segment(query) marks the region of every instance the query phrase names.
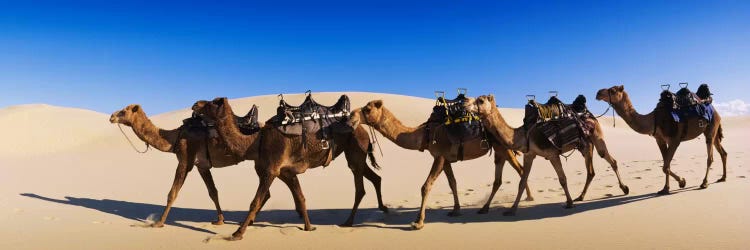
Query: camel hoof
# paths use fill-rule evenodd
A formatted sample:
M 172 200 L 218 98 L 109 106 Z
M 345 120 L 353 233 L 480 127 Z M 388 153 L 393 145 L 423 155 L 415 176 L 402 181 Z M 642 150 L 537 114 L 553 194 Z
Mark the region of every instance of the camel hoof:
M 679 182 L 679 186 L 680 188 L 684 188 L 686 186 L 686 182 L 685 178 L 681 178 Z
M 510 211 L 503 212 L 503 216 L 514 216 L 516 215 L 516 211 L 514 211 L 510 210 Z
M 424 226 L 424 224 L 420 222 L 412 222 L 411 225 L 412 229 L 417 230 L 419 230 L 423 228 Z
M 723 177 L 718 180 L 716 181 L 719 182 L 725 182 L 726 181 L 726 177 Z
M 708 183 L 705 179 L 700 186 L 700 189 L 706 189 L 708 187 Z
M 621 188 L 624 193 L 624 195 L 628 195 L 629 193 L 629 187 L 624 185 L 621 187 Z
M 527 201 L 534 201 L 534 198 L 530 196 L 529 196 L 524 200 Z
M 306 226 L 304 230 L 305 231 L 315 231 L 317 228 L 313 226 Z
M 389 208 L 385 206 L 382 206 L 378 208 L 384 213 L 388 214 L 389 212 Z
M 482 208 L 476 212 L 479 214 L 487 214 L 489 211 L 489 207 L 484 207 Z
M 667 188 L 663 189 L 656 193 L 659 195 L 668 195 L 670 194 L 669 189 L 665 189 Z
M 226 238 L 227 241 L 238 241 L 243 239 L 243 236 L 241 235 L 236 235 L 234 234 L 230 237 Z
M 224 221 L 222 220 L 220 221 L 214 221 L 210 223 L 213 225 L 223 225 L 224 223 Z
M 583 196 L 579 196 L 578 198 L 574 199 L 574 201 L 583 201 L 584 197 L 583 199 Z
M 575 205 L 573 203 L 569 203 L 565 205 L 564 208 L 567 209 L 571 209 L 575 207 Z
M 450 211 L 452 212 L 448 212 L 447 215 L 447 216 L 452 217 L 457 217 L 462 215 L 460 211 Z
M 150 225 L 153 228 L 160 228 L 164 227 L 164 224 L 159 222 L 157 222 Z

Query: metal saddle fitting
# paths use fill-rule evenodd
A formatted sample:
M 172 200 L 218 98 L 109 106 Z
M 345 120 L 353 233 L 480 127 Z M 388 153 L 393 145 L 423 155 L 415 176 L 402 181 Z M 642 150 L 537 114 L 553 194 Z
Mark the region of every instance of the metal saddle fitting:
M 480 145 L 481 149 L 488 149 L 490 148 L 490 144 L 486 138 L 484 138 L 480 141 Z
M 462 93 L 465 97 L 467 95 L 468 91 L 468 89 L 466 88 L 457 88 L 457 93 L 458 95 L 462 95 Z
M 551 91 L 549 91 L 550 98 L 551 97 L 557 97 L 559 93 L 557 92 L 559 91 L 553 90 Z
M 535 99 L 535 95 L 526 95 L 527 100 L 530 101 L 534 101 Z
M 330 148 L 330 144 L 326 139 L 322 139 L 321 142 L 321 148 L 324 150 L 326 150 Z
M 679 83 L 679 86 L 682 88 L 686 88 L 688 87 L 688 83 L 686 82 L 683 82 Z
M 670 89 L 670 85 L 668 84 L 662 84 L 661 86 L 662 90 L 667 91 Z

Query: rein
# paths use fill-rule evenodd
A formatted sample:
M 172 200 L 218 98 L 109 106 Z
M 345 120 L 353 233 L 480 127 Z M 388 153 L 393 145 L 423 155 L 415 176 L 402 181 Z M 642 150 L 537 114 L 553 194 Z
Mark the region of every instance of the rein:
M 381 155 L 382 158 L 383 156 L 383 152 L 379 142 L 377 136 L 373 127 L 368 125 L 370 132 L 370 136 L 372 141 L 378 146 L 378 150 L 380 151 Z M 360 112 L 363 116 L 366 122 L 367 120 L 367 114 L 360 110 Z
M 616 126 L 615 112 L 612 104 L 610 103 L 611 101 L 611 94 L 608 90 L 609 100 L 610 102 L 608 102 L 609 106 L 607 108 L 601 115 L 595 116 L 595 118 L 599 118 L 603 116 L 611 109 L 612 109 L 613 125 L 613 127 L 617 127 Z
M 145 153 L 149 150 L 150 146 L 148 143 L 145 143 L 146 147 L 146 149 L 142 151 L 140 151 L 135 147 L 133 143 L 129 138 L 124 132 L 122 128 L 120 123 L 117 123 L 119 129 L 131 146 L 137 153 L 141 153 L 141 154 Z

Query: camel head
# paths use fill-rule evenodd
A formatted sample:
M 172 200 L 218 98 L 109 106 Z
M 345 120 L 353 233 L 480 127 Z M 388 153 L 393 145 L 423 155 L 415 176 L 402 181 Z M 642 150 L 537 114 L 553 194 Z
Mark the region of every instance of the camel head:
M 383 104 L 383 100 L 375 100 L 369 102 L 361 108 L 353 110 L 351 116 L 349 120 L 349 125 L 356 127 L 361 123 L 372 126 L 378 126 L 378 124 L 381 124 L 384 119 Z
M 601 89 L 597 92 L 596 99 L 599 100 L 604 101 L 610 104 L 617 103 L 621 102 L 623 99 L 625 94 L 623 85 L 618 85 L 620 86 L 614 86 L 609 88 Z
M 464 103 L 464 107 L 467 111 L 472 112 L 477 114 L 481 117 L 485 117 L 490 114 L 493 108 L 496 108 L 496 103 L 493 95 L 483 95 L 476 98 L 470 98 Z
M 195 103 L 192 107 L 194 113 L 202 117 L 202 118 L 215 121 L 216 120 L 225 118 L 228 113 L 231 114 L 233 113 L 226 111 L 228 101 L 226 97 L 218 97 L 211 101 L 200 100 Z
M 117 123 L 129 126 L 131 126 L 134 122 L 136 115 L 140 115 L 144 113 L 142 109 L 139 104 L 131 104 L 121 110 L 115 112 L 111 114 L 109 121 L 112 123 Z

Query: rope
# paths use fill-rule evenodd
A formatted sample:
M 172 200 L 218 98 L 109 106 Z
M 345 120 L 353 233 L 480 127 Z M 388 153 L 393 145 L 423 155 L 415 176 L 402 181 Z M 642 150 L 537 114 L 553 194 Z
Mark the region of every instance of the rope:
M 381 157 L 383 157 L 383 152 L 380 146 L 378 139 L 374 130 L 372 126 L 368 126 L 369 128 L 371 137 L 373 142 L 377 145 L 379 150 L 381 154 Z
M 614 127 L 616 127 L 615 111 L 611 103 L 607 103 L 609 104 L 609 105 L 607 109 L 600 115 L 595 117 L 595 118 L 599 118 L 603 116 L 612 108 L 613 126 Z M 611 92 L 610 94 L 608 90 L 609 97 L 609 101 L 611 102 Z
M 124 132 L 122 128 L 120 123 L 117 123 L 118 127 L 123 135 L 129 143 L 133 149 L 137 152 L 142 154 L 147 152 L 149 150 L 150 146 L 148 143 L 144 143 L 146 144 L 146 148 L 144 151 L 140 151 L 135 147 L 133 143 L 129 138 Z

